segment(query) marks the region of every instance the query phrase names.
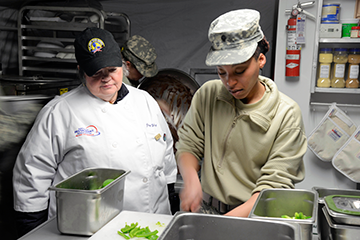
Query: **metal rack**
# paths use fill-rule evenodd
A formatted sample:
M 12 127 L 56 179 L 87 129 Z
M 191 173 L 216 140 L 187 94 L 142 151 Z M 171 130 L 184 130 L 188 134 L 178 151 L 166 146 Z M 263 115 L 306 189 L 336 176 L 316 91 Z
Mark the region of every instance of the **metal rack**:
M 122 44 L 130 36 L 130 21 L 126 14 L 122 13 L 114 13 L 101 11 L 95 8 L 81 7 L 67 7 L 45 6 L 26 6 L 20 9 L 18 17 L 18 50 L 19 76 L 36 76 L 62 78 L 76 77 L 76 61 L 74 58 L 74 49 L 65 47 L 72 45 L 77 34 L 88 27 L 96 27 L 109 30 L 116 38 L 119 44 Z M 62 21 L 32 21 L 27 15 L 31 10 L 36 10 L 56 13 L 56 15 L 66 14 L 73 18 L 68 21 L 60 19 Z M 49 53 L 57 53 L 72 54 L 72 57 L 67 58 L 34 56 L 34 52 Z M 49 47 L 38 47 L 41 42 L 49 43 L 54 45 Z M 60 43 L 64 46 L 55 46 Z M 124 20 L 119 22 L 120 17 Z
M 55 95 L 70 90 L 75 87 L 80 83 L 77 76 L 77 65 L 74 55 L 73 43 L 76 35 L 88 27 L 96 27 L 108 30 L 112 33 L 120 47 L 130 36 L 130 21 L 128 17 L 125 13 L 121 13 L 107 12 L 93 8 L 87 7 L 70 7 L 48 6 L 25 6 L 19 10 L 16 28 L 6 29 L 8 30 L 17 31 L 18 46 L 18 75 L 6 75 L 0 76 L 0 84 L 10 92 L 16 95 L 41 94 Z M 39 18 L 34 20 L 32 17 L 36 11 L 43 12 L 57 17 L 60 21 L 56 21 Z M 34 54 L 35 52 L 48 53 L 59 53 L 73 55 L 70 57 L 63 58 L 57 57 L 44 57 Z M 63 45 L 56 47 L 38 46 L 39 42 L 54 43 L 60 43 Z

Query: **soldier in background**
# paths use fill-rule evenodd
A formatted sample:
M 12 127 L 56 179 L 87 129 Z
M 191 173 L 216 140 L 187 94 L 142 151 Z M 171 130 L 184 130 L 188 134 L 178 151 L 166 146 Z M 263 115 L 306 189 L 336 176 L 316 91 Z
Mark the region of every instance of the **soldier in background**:
M 136 87 L 140 84 L 145 77 L 154 77 L 158 72 L 158 68 L 155 62 L 157 56 L 154 47 L 144 38 L 138 35 L 133 35 L 130 39 L 126 41 L 121 49 L 122 57 L 123 55 L 124 75 L 123 82 L 128 85 Z

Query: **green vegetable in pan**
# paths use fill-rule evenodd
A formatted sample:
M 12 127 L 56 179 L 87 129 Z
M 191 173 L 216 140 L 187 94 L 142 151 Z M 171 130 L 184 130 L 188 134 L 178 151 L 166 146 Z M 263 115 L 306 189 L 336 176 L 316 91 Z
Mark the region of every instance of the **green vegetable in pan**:
M 283 215 L 281 216 L 282 218 L 291 219 L 307 219 L 311 218 L 311 216 L 307 216 L 305 215 L 301 212 L 295 212 L 295 213 L 294 217 L 291 217 L 287 215 Z
M 113 181 L 115 180 L 113 179 L 106 179 L 103 183 L 101 188 L 102 188 L 106 186 L 112 182 Z

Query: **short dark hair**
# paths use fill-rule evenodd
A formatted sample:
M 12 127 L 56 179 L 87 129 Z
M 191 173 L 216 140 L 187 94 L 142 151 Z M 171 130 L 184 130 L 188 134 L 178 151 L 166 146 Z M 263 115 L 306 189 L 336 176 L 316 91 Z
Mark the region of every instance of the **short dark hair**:
M 254 54 L 253 56 L 256 60 L 259 57 L 260 53 L 263 53 L 264 55 L 269 51 L 270 47 L 269 43 L 265 37 L 264 35 L 264 38 L 259 42 L 258 43 L 257 49 L 256 49 Z

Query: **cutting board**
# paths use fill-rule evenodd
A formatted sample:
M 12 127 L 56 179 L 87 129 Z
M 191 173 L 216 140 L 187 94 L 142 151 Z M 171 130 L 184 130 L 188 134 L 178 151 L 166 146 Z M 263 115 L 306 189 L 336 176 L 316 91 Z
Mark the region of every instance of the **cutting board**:
M 148 226 L 151 231 L 157 230 L 159 231 L 158 236 L 163 232 L 166 227 L 173 217 L 172 215 L 157 214 L 153 214 L 149 213 L 128 211 L 122 211 L 113 219 L 94 234 L 88 240 L 119 240 L 124 239 L 119 235 L 118 235 L 117 231 L 124 227 L 126 224 L 131 225 L 129 224 L 138 222 L 138 226 L 143 227 Z M 139 239 L 145 239 L 143 238 L 132 238 L 132 240 Z

